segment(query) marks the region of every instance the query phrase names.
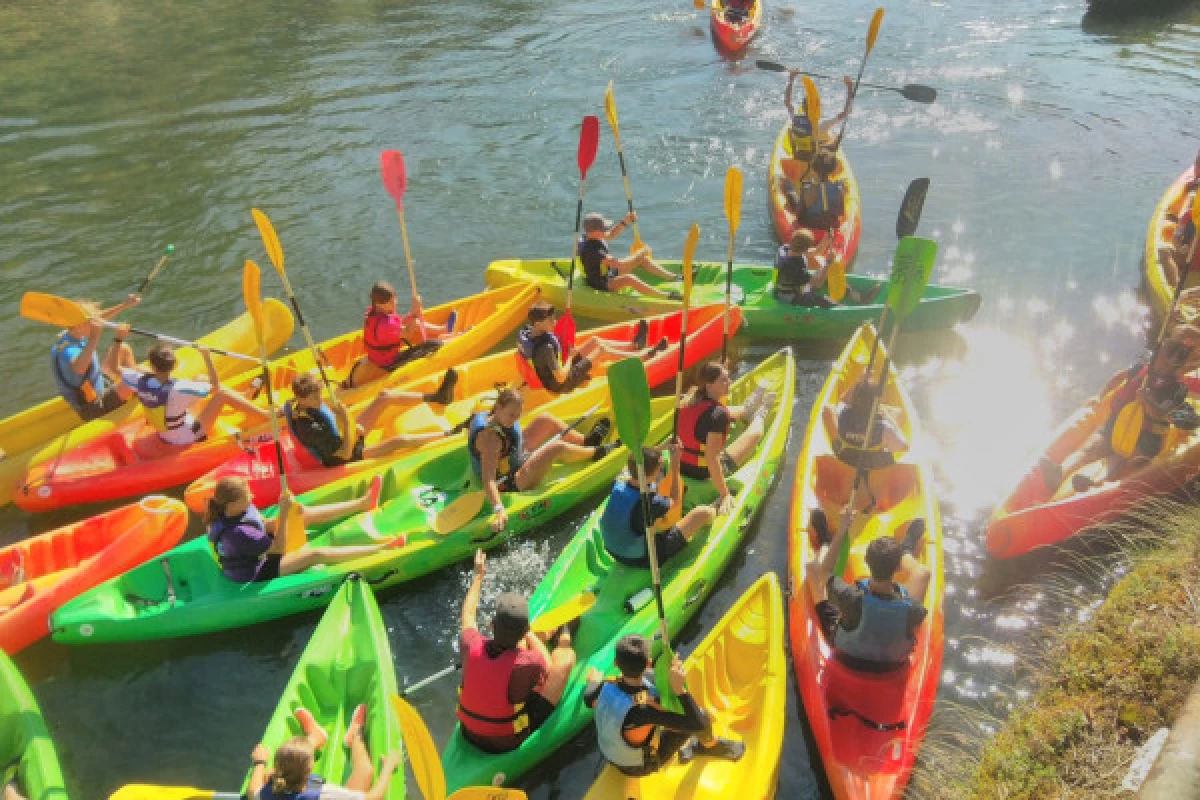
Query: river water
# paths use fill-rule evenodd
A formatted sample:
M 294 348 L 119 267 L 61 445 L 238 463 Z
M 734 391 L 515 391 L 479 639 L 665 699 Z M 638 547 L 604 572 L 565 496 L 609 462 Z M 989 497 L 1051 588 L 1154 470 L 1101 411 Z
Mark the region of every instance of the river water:
M 290 276 L 319 339 L 358 325 L 371 281 L 405 281 L 398 224 L 377 172 L 380 149 L 402 148 L 410 171 L 406 210 L 421 291 L 429 305 L 482 288 L 481 268 L 492 258 L 565 253 L 573 226 L 578 119 L 601 112 L 604 86 L 615 81 L 622 137 L 644 236 L 660 254 L 677 253 L 692 221 L 701 225 L 700 258 L 724 258 L 723 174 L 734 163 L 747 175 L 737 258 L 766 262 L 775 250 L 765 199 L 766 158 L 783 118 L 781 76 L 754 69 L 753 58 L 772 59 L 836 75 L 856 70 L 871 9 L 868 4 L 768 4 L 765 30 L 741 63 L 724 59 L 712 48 L 706 16 L 678 3 L 377 0 L 171 3 L 164 0 L 11 0 L 0 7 L 0 263 L 3 275 L 0 415 L 17 411 L 53 391 L 45 360 L 51 332 L 15 315 L 16 300 L 28 288 L 114 301 L 134 289 L 168 241 L 177 252 L 132 319 L 148 328 L 195 336 L 239 312 L 242 259 L 265 260 L 248 209 L 267 210 L 282 237 Z M 1003 714 L 1021 686 L 1011 667 L 1053 611 L 1086 609 L 1100 587 L 1081 584 L 1073 602 L 1049 601 L 1058 569 L 1035 560 L 1004 580 L 1032 580 L 1031 588 L 1003 594 L 985 586 L 982 523 L 1033 446 L 1144 344 L 1145 315 L 1137 294 L 1140 249 L 1151 208 L 1200 145 L 1200 8 L 1127 24 L 1083 22 L 1084 2 L 898 0 L 890 6 L 865 79 L 882 84 L 927 83 L 941 90 L 935 106 L 915 106 L 892 92 L 863 90 L 845 140 L 863 192 L 864 231 L 857 269 L 881 272 L 894 245 L 892 221 L 907 181 L 924 174 L 933 180 L 920 230 L 942 244 L 935 280 L 971 285 L 985 296 L 978 318 L 954 334 L 909 344 L 901 360 L 934 445 L 948 540 L 946 671 L 939 703 Z M 126 781 L 233 788 L 317 617 L 308 615 L 218 636 L 140 646 L 69 649 L 44 641 L 18 657 L 51 723 L 75 797 L 101 798 Z M 402 678 L 414 681 L 447 663 L 467 570 L 464 564 L 381 597 Z M 694 643 L 759 573 L 784 569 L 790 463 L 746 549 L 682 641 Z M 496 553 L 488 590 L 533 588 L 584 510 L 539 536 Z M 526 782 L 532 798 L 581 797 L 600 763 L 591 736 L 582 736 Z M 779 797 L 819 797 L 794 691 Z M 588 205 L 617 215 L 625 202 L 608 129 L 588 184 Z M 834 352 L 803 351 L 791 456 Z M 416 699 L 440 744 L 451 729 L 454 688 L 449 681 Z M 0 511 L 0 541 L 63 523 L 68 515 L 33 520 L 11 509 Z M 840 84 L 821 82 L 827 109 L 842 103 Z

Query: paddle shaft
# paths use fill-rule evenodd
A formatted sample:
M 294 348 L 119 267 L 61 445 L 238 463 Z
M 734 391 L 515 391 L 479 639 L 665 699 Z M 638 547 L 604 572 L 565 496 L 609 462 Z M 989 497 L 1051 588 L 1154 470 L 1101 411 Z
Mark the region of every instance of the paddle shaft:
M 899 93 L 907 99 L 911 101 L 923 103 L 932 103 L 936 97 L 937 90 L 929 86 L 918 84 L 907 84 L 901 87 L 862 82 L 859 86 L 871 89 L 891 91 Z M 777 62 L 765 60 L 756 60 L 756 66 L 761 69 L 777 72 L 787 72 L 791 69 Z M 835 76 L 808 71 L 798 70 L 799 74 L 822 79 L 837 80 Z
M 610 82 L 606 95 L 606 106 L 607 116 L 612 129 L 627 202 L 628 210 L 631 216 L 635 214 L 634 206 L 632 199 L 631 189 L 619 133 L 619 122 L 616 108 L 615 99 L 612 93 L 612 82 Z M 632 224 L 634 236 L 634 250 L 641 241 L 637 220 L 635 218 Z
M 657 556 L 656 535 L 653 525 L 649 521 L 644 493 L 646 485 L 645 472 L 641 451 L 641 443 L 637 443 L 635 453 L 636 466 L 639 486 L 640 506 L 645 531 L 655 599 L 661 635 L 664 647 L 664 654 L 671 652 L 669 631 L 665 615 L 665 608 L 662 596 L 661 577 Z M 631 442 L 631 450 L 635 446 Z
M 194 348 L 200 346 L 195 342 L 130 326 L 129 331 L 138 335 L 179 346 L 190 347 Z M 211 353 L 239 360 L 258 363 L 259 359 L 248 355 L 218 348 L 208 348 Z M 104 327 L 114 329 L 120 329 L 123 324 L 101 319 L 100 324 Z
M 732 283 L 735 237 L 735 230 L 731 225 L 728 247 L 725 293 L 725 309 L 723 319 L 723 331 L 721 361 L 725 362 L 727 357 L 730 321 L 730 312 L 732 304 Z
M 174 252 L 174 245 L 168 244 L 165 249 L 163 254 L 158 261 L 155 266 L 140 284 L 136 292 L 139 295 L 143 294 L 149 285 L 165 265 L 169 257 Z
M 424 688 L 453 673 L 461 668 L 461 662 L 456 662 L 421 680 L 410 686 L 405 687 L 401 689 L 400 694 L 402 697 L 406 697 L 412 693 Z
M 338 401 L 335 396 L 333 387 L 325 371 L 325 356 L 316 343 L 307 325 L 285 270 L 282 264 L 276 264 L 277 270 L 281 278 L 285 293 L 294 311 L 302 332 L 303 336 L 315 362 L 331 403 L 337 405 Z
M 415 269 L 411 253 L 404 212 L 402 207 L 398 204 L 397 211 L 401 229 L 403 245 L 410 282 L 410 290 L 414 299 L 418 298 L 418 293 L 415 278 Z M 423 311 L 418 317 L 418 321 L 423 323 Z M 424 341 L 424 330 L 422 324 L 421 329 L 421 337 Z
M 578 195 L 575 228 L 572 246 L 572 258 L 568 281 L 568 288 L 565 312 L 569 315 L 571 308 L 574 276 L 578 257 L 579 239 L 583 209 L 583 205 L 586 183 L 586 174 L 581 177 Z
M 676 439 L 678 439 L 678 431 L 680 408 L 683 392 L 683 385 L 685 365 L 685 356 L 688 326 L 689 302 L 685 296 L 682 310 L 681 329 L 679 344 L 679 352 L 675 391 L 675 400 L 673 414 L 673 429 Z
M 848 122 L 867 62 L 874 45 L 871 32 L 869 32 L 867 45 L 852 89 L 848 97 L 846 115 L 843 119 L 838 136 L 834 144 L 833 151 L 835 155 L 839 150 L 846 131 Z M 880 16 L 881 9 L 876 13 L 876 17 Z M 875 19 L 871 22 L 874 26 Z

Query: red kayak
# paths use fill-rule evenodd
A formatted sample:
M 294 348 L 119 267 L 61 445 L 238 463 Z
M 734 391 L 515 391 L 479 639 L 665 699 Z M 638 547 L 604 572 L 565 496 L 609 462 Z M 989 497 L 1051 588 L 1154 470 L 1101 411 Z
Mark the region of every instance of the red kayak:
M 711 0 L 710 12 L 712 33 L 720 48 L 729 53 L 736 53 L 744 48 L 757 33 L 762 23 L 763 13 L 763 0 L 755 2 L 747 16 L 731 21 L 723 0 Z

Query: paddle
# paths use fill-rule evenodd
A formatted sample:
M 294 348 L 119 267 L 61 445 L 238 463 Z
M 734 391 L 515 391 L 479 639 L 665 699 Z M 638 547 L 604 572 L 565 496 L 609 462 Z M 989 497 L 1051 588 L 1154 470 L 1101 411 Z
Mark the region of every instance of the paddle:
M 619 133 L 618 116 L 613 90 L 613 81 L 610 80 L 605 95 L 605 108 L 607 118 L 612 129 L 626 196 L 629 212 L 632 216 L 635 212 Z M 648 258 L 652 256 L 652 251 L 641 239 L 636 218 L 632 224 L 634 237 L 631 252 L 636 253 L 644 250 Z
M 406 172 L 402 152 L 395 150 L 386 150 L 381 152 L 381 171 L 385 188 L 395 203 L 400 224 L 405 255 L 410 281 L 410 287 L 413 300 L 418 302 L 419 296 L 415 280 L 415 270 L 410 250 L 403 207 L 403 198 L 406 188 Z M 423 312 L 419 312 L 417 318 L 419 324 L 421 341 L 424 341 Z
M 1141 381 L 1141 389 L 1145 388 L 1178 307 L 1183 288 L 1186 283 L 1200 243 L 1200 201 L 1193 200 L 1191 211 L 1192 222 L 1198 233 L 1193 239 L 1187 259 L 1178 269 L 1179 274 L 1175 287 L 1171 306 L 1164 319 L 1147 365 L 1146 372 Z M 1112 436 L 1113 451 L 1124 458 L 1130 458 L 1136 453 L 1137 445 L 1144 424 L 1145 412 L 1141 399 L 1135 399 L 1120 410 L 1114 422 Z
M 723 333 L 721 361 L 725 361 L 727 357 L 729 334 L 729 320 L 732 301 L 732 285 L 735 236 L 740 223 L 741 208 L 743 188 L 743 177 L 741 171 L 735 166 L 731 166 L 727 171 L 725 182 L 724 199 L 724 211 L 729 227 L 729 235 L 725 297 L 725 309 L 723 321 Z
M 391 701 L 394 712 L 401 725 L 403 739 L 413 774 L 424 800 L 447 800 L 445 776 L 438 753 L 428 729 L 420 715 L 408 702 L 398 695 L 391 695 Z M 475 786 L 459 789 L 448 800 L 524 800 L 527 796 L 522 790 Z
M 287 493 L 287 478 L 285 469 L 275 401 L 270 376 L 266 347 L 260 295 L 261 272 L 253 261 L 246 260 L 243 273 L 243 296 L 248 311 L 252 318 L 259 347 L 263 381 L 270 409 L 270 418 L 282 496 Z M 302 507 L 294 502 L 289 505 L 287 518 L 278 520 L 285 532 L 285 552 L 289 553 L 300 549 L 306 542 L 306 537 Z
M 679 439 L 678 429 L 679 409 L 682 401 L 686 343 L 688 328 L 688 312 L 694 277 L 693 260 L 699 237 L 700 230 L 697 224 L 693 224 L 685 242 L 682 259 L 681 270 L 683 277 L 683 288 L 681 329 L 679 341 L 679 356 L 677 368 L 673 420 L 674 438 Z M 674 505 L 667 514 L 659 520 L 657 528 L 665 531 L 678 522 L 682 515 L 682 504 Z M 672 470 L 659 486 L 659 494 L 669 498 L 674 495 L 674 464 Z
M 850 115 L 865 68 L 869 56 L 875 44 L 884 15 L 883 7 L 878 7 L 872 17 L 868 30 L 866 46 L 857 76 L 847 102 L 849 109 L 842 121 L 842 125 L 832 151 L 836 154 L 844 137 Z
M 936 100 L 937 92 L 933 87 L 916 84 L 907 84 L 901 87 L 882 85 L 864 82 L 858 85 L 866 88 L 891 91 L 897 92 L 910 101 L 926 104 L 932 103 Z M 791 72 L 790 68 L 779 63 L 767 60 L 757 60 L 755 63 L 758 68 L 768 71 L 779 72 Z M 800 74 L 823 79 L 835 80 L 834 76 L 800 70 Z
M 556 322 L 554 332 L 560 343 L 564 355 L 568 355 L 573 351 L 577 327 L 571 311 L 573 284 L 579 247 L 578 243 L 583 209 L 583 201 L 588 171 L 594 162 L 598 146 L 599 122 L 597 117 L 590 115 L 583 118 L 577 153 L 577 162 L 580 174 L 575 231 L 572 248 L 572 258 L 568 281 L 568 287 L 565 311 Z
M 69 329 L 94 317 L 78 303 L 69 299 L 43 293 L 30 291 L 25 293 L 20 301 L 19 312 L 24 318 Z M 196 347 L 198 343 L 134 327 L 130 327 L 129 332 L 178 346 Z M 209 347 L 210 352 L 227 357 L 258 364 L 258 359 L 252 356 L 217 348 Z M 122 328 L 122 324 L 95 318 L 104 327 L 114 329 Z
M 447 535 L 456 531 L 475 518 L 482 509 L 486 500 L 486 492 L 481 489 L 462 495 L 445 506 L 435 514 L 431 528 L 437 535 Z M 540 451 L 572 430 L 592 416 L 600 408 L 600 404 L 595 404 L 587 412 L 545 442 L 525 460 L 530 459 Z
M 693 5 L 696 10 L 705 10 L 706 6 L 705 0 L 693 0 Z
M 173 244 L 167 244 L 163 254 L 154 267 L 139 286 L 136 292 L 137 295 L 142 295 L 149 285 L 165 265 L 169 256 L 173 253 L 175 248 Z
M 243 797 L 240 793 L 218 792 L 211 790 L 187 787 L 174 787 L 138 784 L 129 784 L 118 789 L 110 795 L 108 800 L 239 800 Z
M 357 426 L 348 409 L 340 402 L 326 373 L 324 365 L 327 359 L 316 343 L 307 325 L 285 270 L 285 259 L 281 243 L 269 218 L 257 208 L 252 208 L 251 212 L 271 262 L 281 279 L 285 293 L 293 309 L 305 340 L 318 370 L 343 438 L 342 446 L 334 454 L 346 462 L 352 460 L 358 437 Z

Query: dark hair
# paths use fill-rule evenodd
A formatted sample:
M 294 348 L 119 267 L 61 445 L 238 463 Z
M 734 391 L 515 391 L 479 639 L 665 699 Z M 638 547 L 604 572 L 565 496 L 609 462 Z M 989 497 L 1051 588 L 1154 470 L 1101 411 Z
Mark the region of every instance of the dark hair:
M 890 581 L 899 566 L 904 554 L 901 542 L 890 536 L 883 536 L 872 541 L 867 547 L 864 559 L 874 580 L 881 581 Z
M 174 349 L 172 345 L 164 342 L 156 343 L 149 351 L 147 357 L 150 364 L 155 371 L 164 372 L 170 372 L 176 367 L 176 358 Z
M 813 169 L 821 180 L 827 179 L 837 170 L 838 164 L 836 156 L 834 153 L 828 150 L 821 150 L 815 157 L 813 163 Z
M 815 239 L 808 230 L 799 229 L 792 232 L 789 242 L 789 254 L 794 256 L 803 253 L 812 248 L 815 244 Z
M 238 476 L 226 476 L 217 481 L 213 494 L 208 502 L 204 518 L 204 524 L 209 525 L 225 515 L 225 510 L 229 503 L 234 502 L 250 497 L 250 491 L 245 478 Z
M 535 323 L 545 320 L 554 316 L 556 312 L 555 308 L 551 303 L 544 301 L 538 301 L 531 306 L 528 312 L 527 317 L 528 322 Z
M 373 305 L 376 305 L 389 302 L 396 297 L 396 291 L 392 285 L 386 281 L 378 281 L 372 287 L 370 291 L 370 300 Z
M 293 378 L 291 386 L 293 394 L 297 397 L 307 397 L 320 391 L 320 385 L 315 376 L 307 372 L 300 372 Z
M 683 404 L 687 406 L 693 405 L 703 400 L 719 400 L 719 398 L 710 398 L 707 394 L 705 386 L 719 379 L 722 375 L 727 374 L 726 368 L 718 361 L 705 362 L 699 371 L 697 385 L 690 390 Z
M 493 407 L 493 411 L 511 404 L 515 402 L 523 402 L 523 397 L 517 390 L 510 387 L 505 387 L 498 390 Z
M 661 466 L 662 460 L 662 452 L 657 448 L 645 446 L 642 449 L 642 456 L 644 471 L 646 475 L 651 475 Z M 627 465 L 629 473 L 636 481 L 637 475 L 637 460 L 632 452 L 628 459 Z
M 651 656 L 650 643 L 645 637 L 635 634 L 631 634 L 623 637 L 616 643 L 614 661 L 623 676 L 629 679 L 640 679 L 649 665 Z

